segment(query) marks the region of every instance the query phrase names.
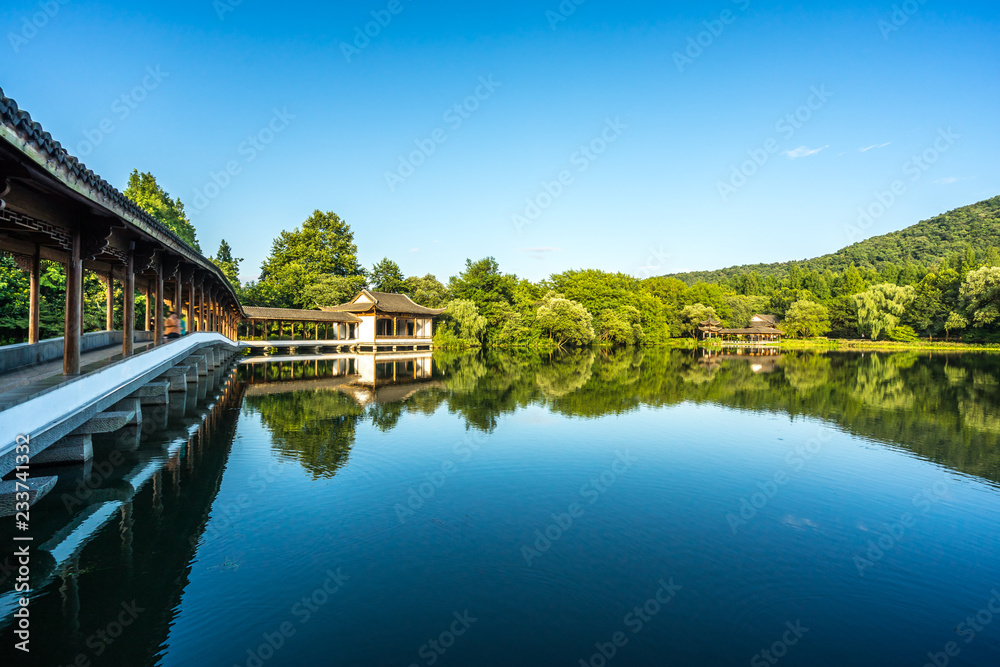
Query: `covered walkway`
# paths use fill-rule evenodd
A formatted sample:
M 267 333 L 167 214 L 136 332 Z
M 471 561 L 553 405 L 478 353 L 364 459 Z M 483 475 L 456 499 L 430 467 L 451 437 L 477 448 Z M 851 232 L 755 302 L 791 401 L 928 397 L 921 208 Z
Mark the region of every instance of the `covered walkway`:
M 116 308 L 122 322 L 120 354 L 127 358 L 135 352 L 137 319 L 143 323 L 140 329 L 150 331 L 154 347 L 163 343 L 165 306 L 185 315 L 191 332 L 218 332 L 233 340 L 243 312 L 233 288 L 219 268 L 69 153 L 0 90 L 0 252 L 10 255 L 29 277 L 30 289 L 26 315 L 26 344 L 40 345 L 42 262 L 62 263 L 65 272 L 64 333 L 62 340 L 62 374 L 76 376 L 83 372 L 83 287 L 85 270 L 96 273 L 104 280 L 106 297 L 106 331 L 114 330 Z M 146 311 L 140 320 L 135 313 L 137 289 L 146 295 Z M 121 284 L 121 299 L 115 300 L 115 283 Z

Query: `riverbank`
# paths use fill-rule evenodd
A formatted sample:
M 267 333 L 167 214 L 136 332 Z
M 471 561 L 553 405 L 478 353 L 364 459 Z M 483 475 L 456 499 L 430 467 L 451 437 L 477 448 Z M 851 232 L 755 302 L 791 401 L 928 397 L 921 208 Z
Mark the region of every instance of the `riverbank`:
M 781 341 L 780 346 L 781 350 L 826 351 L 850 351 L 854 350 L 887 351 L 939 351 L 962 352 L 989 352 L 1000 353 L 1000 344 L 976 344 L 957 342 L 933 341 L 921 341 L 905 342 L 818 338 L 816 339 L 788 339 Z

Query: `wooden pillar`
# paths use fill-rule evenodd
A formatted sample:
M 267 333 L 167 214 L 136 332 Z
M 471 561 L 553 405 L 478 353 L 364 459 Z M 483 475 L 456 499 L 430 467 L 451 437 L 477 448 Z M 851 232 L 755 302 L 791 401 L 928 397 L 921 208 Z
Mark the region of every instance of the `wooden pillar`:
M 195 290 L 193 277 L 189 280 L 188 287 L 187 320 L 187 331 L 189 334 L 197 331 L 195 323 L 195 316 L 194 312 L 195 302 Z
M 172 311 L 176 312 L 179 320 L 183 312 L 183 303 L 182 282 L 180 276 L 180 269 L 178 269 L 177 277 L 175 278 L 174 291 L 174 295 L 172 307 Z
M 315 322 L 315 340 L 318 341 L 319 339 L 319 333 L 320 327 L 319 322 Z
M 207 331 L 206 320 L 206 308 L 204 284 L 203 281 L 199 286 L 199 297 L 198 320 L 198 331 L 203 332 Z
M 144 330 L 148 332 L 151 330 L 151 310 L 152 288 L 149 282 L 147 280 L 145 287 L 145 319 Z
M 81 252 L 81 233 L 78 227 L 72 234 L 70 257 L 65 270 L 66 278 L 63 371 L 64 375 L 79 375 L 80 367 L 82 323 L 83 279 L 83 266 Z
M 30 279 L 29 316 L 28 339 L 28 343 L 39 343 L 40 337 L 40 246 L 36 244 L 30 267 Z
M 135 295 L 134 256 L 134 247 L 129 248 L 123 283 L 123 338 L 122 351 L 123 357 L 130 357 L 134 352 Z
M 153 313 L 154 323 L 154 345 L 158 346 L 163 344 L 164 330 L 164 310 L 163 306 L 164 294 L 164 286 L 163 271 L 162 266 L 157 266 L 156 272 L 155 305 Z
M 278 340 L 280 341 L 283 337 L 283 321 L 279 321 L 278 324 Z
M 108 331 L 114 331 L 114 275 L 110 270 L 106 277 L 106 324 L 105 329 Z
M 263 342 L 268 340 L 268 329 L 269 323 L 267 319 L 263 320 L 262 338 Z

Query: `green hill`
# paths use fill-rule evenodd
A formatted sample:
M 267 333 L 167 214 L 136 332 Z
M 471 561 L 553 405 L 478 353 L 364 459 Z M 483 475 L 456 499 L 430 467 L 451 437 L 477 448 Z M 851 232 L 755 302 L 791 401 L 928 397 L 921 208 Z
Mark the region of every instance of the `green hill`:
M 901 266 L 910 263 L 927 268 L 933 267 L 970 246 L 978 252 L 1000 247 L 1000 196 L 957 209 L 899 231 L 861 241 L 837 252 L 812 259 L 768 264 L 759 264 L 736 266 L 718 270 L 681 273 L 670 275 L 691 285 L 700 282 L 717 283 L 738 275 L 755 272 L 763 278 L 770 276 L 781 279 L 787 276 L 791 267 L 797 266 L 806 271 L 816 270 L 821 273 L 830 270 L 840 273 L 853 263 L 860 268 L 870 267 L 877 270 L 882 264 L 891 263 Z

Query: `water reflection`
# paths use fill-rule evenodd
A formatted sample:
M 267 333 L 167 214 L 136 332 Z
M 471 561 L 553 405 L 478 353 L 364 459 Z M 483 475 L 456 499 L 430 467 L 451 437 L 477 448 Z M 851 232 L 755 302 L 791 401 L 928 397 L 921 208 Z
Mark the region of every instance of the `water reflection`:
M 563 415 L 592 418 L 629 412 L 644 406 L 657 407 L 689 402 L 712 403 L 737 409 L 777 412 L 826 420 L 851 433 L 907 449 L 960 471 L 1000 481 L 1000 357 L 976 354 L 783 352 L 775 347 L 684 351 L 652 349 L 588 350 L 543 357 L 534 354 L 491 351 L 460 355 L 436 352 L 390 358 L 371 355 L 306 360 L 256 361 L 240 369 L 240 378 L 248 383 L 247 407 L 260 413 L 275 436 L 275 448 L 300 459 L 315 476 L 330 476 L 346 462 L 357 425 L 364 420 L 388 432 L 408 410 L 429 414 L 443 405 L 463 419 L 467 427 L 490 433 L 503 415 L 532 404 L 542 404 Z

